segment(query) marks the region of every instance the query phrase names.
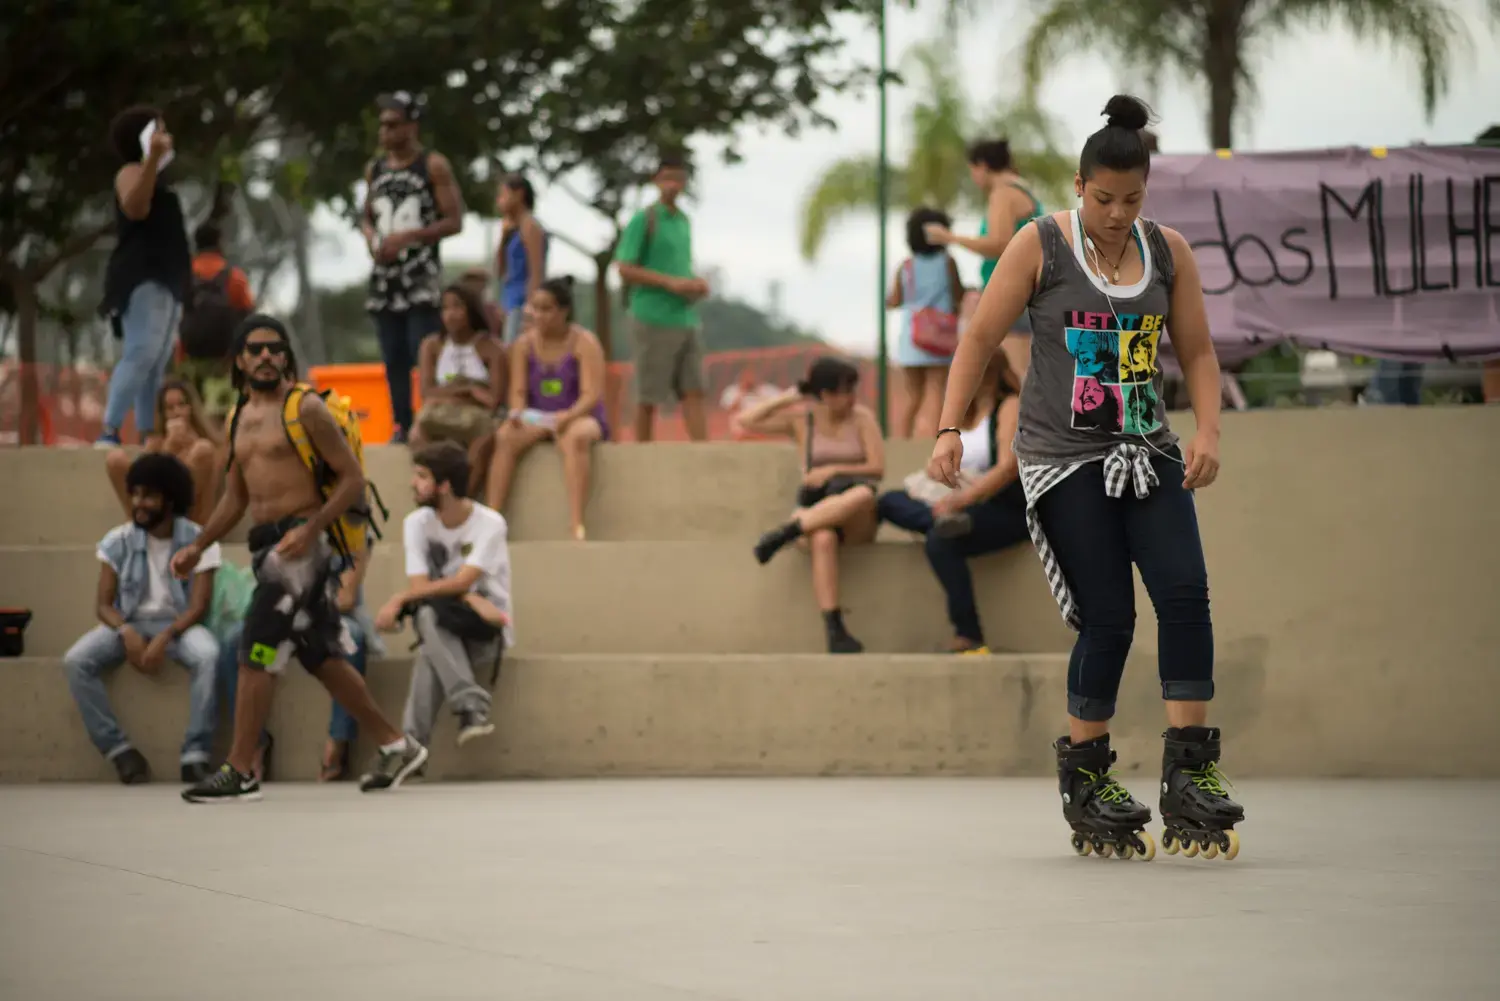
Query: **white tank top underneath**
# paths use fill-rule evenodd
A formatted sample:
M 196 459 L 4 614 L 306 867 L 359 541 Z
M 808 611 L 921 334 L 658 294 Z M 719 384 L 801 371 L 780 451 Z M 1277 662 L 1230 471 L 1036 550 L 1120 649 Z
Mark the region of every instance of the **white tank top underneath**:
M 439 385 L 446 384 L 460 378 L 487 385 L 489 379 L 488 370 L 473 343 L 460 344 L 445 338 L 436 365 L 436 380 Z
M 961 471 L 979 474 L 986 472 L 992 467 L 991 442 L 991 429 L 992 417 L 987 417 L 972 429 L 959 431 L 962 447 Z

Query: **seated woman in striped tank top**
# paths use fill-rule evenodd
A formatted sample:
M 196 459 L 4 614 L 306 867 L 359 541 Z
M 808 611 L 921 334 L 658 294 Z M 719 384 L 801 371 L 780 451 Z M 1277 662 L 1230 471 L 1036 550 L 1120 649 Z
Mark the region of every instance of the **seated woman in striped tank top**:
M 839 546 L 872 542 L 877 529 L 876 492 L 884 471 L 884 444 L 878 423 L 870 410 L 855 400 L 858 372 L 850 363 L 834 358 L 819 358 L 797 388 L 756 405 L 732 418 L 736 430 L 794 439 L 802 459 L 802 481 L 792 519 L 762 536 L 754 548 L 756 559 L 764 565 L 783 547 L 796 540 L 811 551 L 814 595 L 824 619 L 829 653 L 860 653 L 864 646 L 846 630 L 839 605 Z
M 544 281 L 531 296 L 527 306 L 531 323 L 510 350 L 510 407 L 508 417 L 494 434 L 494 453 L 489 465 L 486 504 L 497 511 L 503 510 L 518 459 L 534 445 L 551 439 L 560 450 L 573 539 L 585 540 L 584 512 L 589 484 L 591 445 L 608 438 L 603 398 L 606 375 L 605 355 L 598 338 L 573 321 L 573 278 L 563 277 Z
M 1221 383 L 1194 252 L 1181 234 L 1140 218 L 1150 167 L 1147 107 L 1135 98 L 1117 94 L 1106 105 L 1107 124 L 1085 141 L 1074 182 L 1081 207 L 1031 222 L 1009 243 L 955 354 L 929 475 L 954 484 L 965 451 L 957 428 L 986 363 L 1022 311 L 1027 309 L 1033 334 L 1031 367 L 1023 388 L 1015 443 L 1030 533 L 1064 618 L 1078 633 L 1068 675 L 1068 732 L 1054 743 L 1064 811 L 1076 853 L 1152 857 L 1156 846 L 1143 831 L 1151 810 L 1131 796 L 1111 771 L 1110 722 L 1135 629 L 1134 564 L 1157 612 L 1159 675 L 1167 720 L 1160 787 L 1164 850 L 1233 858 L 1240 848 L 1234 826 L 1244 819 L 1244 809 L 1228 797 L 1220 770 L 1221 730 L 1207 725 L 1208 704 L 1214 695 L 1214 648 L 1207 577 L 1193 493 L 1217 479 Z M 1164 330 L 1180 363 L 1196 420 L 1195 434 L 1184 447 L 1168 427 L 1159 359 Z

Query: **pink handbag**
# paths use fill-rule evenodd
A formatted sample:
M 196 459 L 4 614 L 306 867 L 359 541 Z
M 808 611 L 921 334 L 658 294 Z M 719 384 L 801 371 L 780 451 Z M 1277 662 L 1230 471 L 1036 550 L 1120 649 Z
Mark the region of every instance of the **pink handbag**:
M 930 354 L 947 357 L 955 353 L 959 338 L 959 316 L 933 307 L 924 307 L 912 311 L 912 341 L 915 347 Z M 914 267 L 909 259 L 906 263 L 907 286 L 915 288 Z

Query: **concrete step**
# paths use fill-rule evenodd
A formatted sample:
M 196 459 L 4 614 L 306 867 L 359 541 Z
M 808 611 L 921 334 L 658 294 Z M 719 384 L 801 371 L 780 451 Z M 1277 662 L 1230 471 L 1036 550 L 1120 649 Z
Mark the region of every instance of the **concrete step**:
M 752 538 L 785 518 L 792 507 L 798 482 L 797 458 L 791 446 L 769 443 L 604 445 L 597 448 L 586 520 L 592 541 L 712 541 Z M 125 517 L 105 477 L 104 453 L 89 449 L 0 449 L 0 482 L 25 486 L 0 492 L 0 545 L 84 545 L 95 541 Z M 552 448 L 539 447 L 522 460 L 505 513 L 515 540 L 570 540 L 560 461 Z M 403 446 L 374 446 L 366 451 L 366 471 L 392 514 L 386 536 L 398 539 L 400 520 L 413 509 L 409 452 Z M 890 442 L 888 487 L 897 487 L 909 473 L 922 467 L 931 451 L 928 442 Z M 248 525 L 242 523 L 229 538 L 243 542 Z
M 433 743 L 431 778 L 565 777 L 618 775 L 1045 774 L 1051 763 L 1048 743 L 1062 704 L 1066 657 L 750 655 L 726 656 L 611 656 L 512 657 L 505 663 L 495 693 L 496 735 L 457 749 L 451 717 L 443 719 Z M 43 657 L 0 661 L 0 781 L 114 781 L 113 771 L 89 743 L 66 685 L 60 661 Z M 154 679 L 124 668 L 110 677 L 111 698 L 124 728 L 163 781 L 176 781 L 177 754 L 187 716 L 187 674 L 170 668 Z M 287 780 L 315 780 L 331 701 L 312 677 L 295 669 L 280 681 L 270 726 L 276 738 L 275 774 Z M 370 665 L 370 687 L 389 718 L 399 720 L 409 680 L 410 660 L 392 659 Z M 356 767 L 365 765 L 372 748 L 362 739 Z
M 823 627 L 812 597 L 808 556 L 791 547 L 766 566 L 757 565 L 746 542 L 519 542 L 511 545 L 519 649 L 529 653 L 809 653 L 825 650 Z M 849 627 L 873 652 L 905 653 L 941 650 L 951 636 L 942 595 L 919 545 L 878 543 L 846 549 L 841 560 L 842 602 Z M 26 650 L 32 655 L 59 656 L 92 624 L 99 566 L 93 546 L 39 547 L 0 547 L 0 606 L 32 608 L 35 616 L 26 634 Z M 1057 652 L 1069 649 L 1073 640 L 1049 595 L 1039 561 L 1028 545 L 971 561 L 982 620 L 993 648 L 1011 652 Z M 375 608 L 406 583 L 403 558 L 398 545 L 378 546 L 367 581 L 367 599 Z M 226 558 L 248 567 L 246 546 L 228 545 Z
M 1067 656 L 817 655 L 622 655 L 518 656 L 507 660 L 495 690 L 495 735 L 458 749 L 451 719 L 443 719 L 432 743 L 431 778 L 771 775 L 1051 775 L 1054 765 L 1051 743 L 1064 727 Z M 1257 673 L 1250 648 L 1232 643 L 1219 657 L 1219 697 L 1212 705 L 1212 721 L 1225 732 L 1225 767 L 1232 777 L 1500 777 L 1500 739 L 1487 723 L 1496 686 L 1476 676 L 1447 685 L 1364 687 L 1356 699 L 1331 694 L 1350 683 L 1284 658 L 1271 673 Z M 0 659 L 0 781 L 114 781 L 112 770 L 88 743 L 56 658 Z M 173 781 L 187 707 L 187 675 L 171 666 L 156 679 L 122 668 L 108 680 L 113 702 L 125 729 L 165 781 Z M 1164 723 L 1153 656 L 1131 657 L 1111 731 L 1119 769 L 1135 792 L 1152 805 Z M 279 683 L 270 726 L 277 738 L 275 772 L 290 781 L 314 779 L 328 724 L 330 699 L 310 676 L 294 668 Z M 389 719 L 399 720 L 407 689 L 410 660 L 393 658 L 370 665 L 370 687 Z M 355 767 L 365 766 L 372 748 L 361 738 Z

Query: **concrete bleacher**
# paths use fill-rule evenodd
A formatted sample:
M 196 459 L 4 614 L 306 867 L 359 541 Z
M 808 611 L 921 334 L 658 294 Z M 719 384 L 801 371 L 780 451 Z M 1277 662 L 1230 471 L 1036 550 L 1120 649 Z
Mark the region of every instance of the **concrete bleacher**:
M 763 568 L 749 554 L 754 537 L 786 516 L 797 479 L 793 450 L 780 444 L 718 443 L 601 446 L 597 454 L 586 544 L 568 541 L 560 472 L 553 452 L 539 448 L 521 466 L 509 511 L 519 641 L 497 688 L 497 735 L 458 752 L 442 730 L 433 756 L 433 777 L 768 774 L 1045 774 L 1051 767 L 1049 742 L 1061 726 L 1070 633 L 1062 623 L 1028 547 L 974 561 L 981 611 L 996 656 L 956 658 L 935 653 L 949 636 L 940 593 L 916 544 L 896 531 L 845 555 L 842 574 L 847 621 L 870 651 L 854 658 L 825 656 L 804 555 L 791 550 Z M 1500 775 L 1500 741 L 1488 719 L 1500 691 L 1500 413 L 1492 408 L 1379 409 L 1234 413 L 1224 418 L 1222 481 L 1198 496 L 1215 610 L 1219 687 L 1214 719 L 1224 726 L 1232 775 Z M 0 606 L 32 608 L 26 658 L 0 662 L 0 780 L 110 780 L 112 773 L 86 740 L 61 675 L 60 655 L 93 620 L 97 539 L 122 518 L 104 479 L 102 455 L 91 450 L 0 450 Z M 123 723 L 161 773 L 171 769 L 187 706 L 180 671 L 149 680 L 126 668 L 110 682 Z M 1148 599 L 1138 586 L 1138 636 L 1114 731 L 1125 770 L 1155 767 L 1162 721 L 1154 672 L 1155 630 Z M 312 778 L 326 723 L 327 699 L 310 679 L 297 673 L 282 684 L 273 721 L 282 778 Z M 399 518 L 411 509 L 408 456 L 402 448 L 370 448 L 367 464 L 393 515 L 368 583 L 372 603 L 387 597 L 402 580 Z M 371 674 L 377 698 L 394 717 L 404 697 L 410 638 L 398 635 Z M 926 460 L 927 442 L 891 442 L 887 467 L 892 486 Z M 230 559 L 244 560 L 242 540 L 227 546 Z

